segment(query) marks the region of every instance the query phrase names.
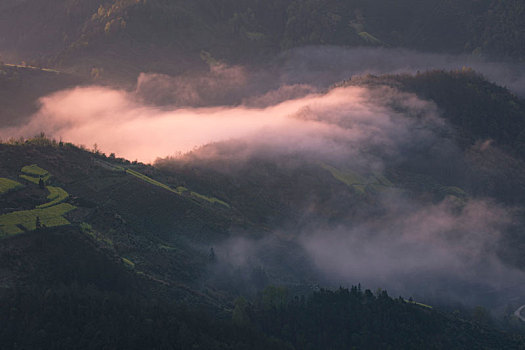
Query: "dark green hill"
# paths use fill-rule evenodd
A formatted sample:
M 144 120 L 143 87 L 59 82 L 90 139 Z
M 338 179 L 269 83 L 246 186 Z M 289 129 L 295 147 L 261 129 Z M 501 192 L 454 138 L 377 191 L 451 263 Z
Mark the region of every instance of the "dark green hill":
M 54 92 L 75 86 L 83 82 L 79 77 L 54 70 L 29 66 L 21 66 L 0 64 L 0 104 L 2 107 L 0 110 L 0 122 L 4 126 L 14 126 L 24 124 L 32 114 L 38 111 L 39 106 L 38 99 Z
M 523 141 L 525 134 L 525 101 L 515 95 L 507 89 L 490 82 L 481 75 L 470 69 L 466 68 L 460 71 L 440 71 L 436 70 L 419 73 L 415 75 L 394 75 L 357 77 L 347 83 L 367 86 L 388 85 L 413 93 L 424 99 L 434 101 L 441 110 L 442 117 L 452 124 L 458 132 L 459 142 L 465 146 L 471 145 L 478 141 L 492 140 L 510 152 L 522 157 Z
M 183 349 L 194 347 L 205 349 L 322 349 L 372 348 L 437 349 L 522 349 L 525 345 L 522 337 L 448 315 L 399 299 L 392 299 L 384 292 L 376 296 L 368 290 L 362 291 L 354 286 L 351 291 L 342 289 L 334 292 L 322 290 L 306 298 L 280 299 L 278 288 L 268 289 L 254 305 L 240 298 L 236 303 L 232 320 L 216 318 L 206 309 L 192 309 L 172 303 L 145 299 L 135 295 L 129 296 L 73 286 L 69 288 L 62 287 L 42 291 L 16 291 L 3 294 L 0 319 L 5 326 L 0 332 L 0 343 L 7 347 L 29 348 L 82 349 L 111 346 L 116 349 L 139 349 L 150 348 Z
M 346 1 L 290 0 L 269 2 L 260 0 L 212 2 L 206 0 L 168 2 L 160 0 L 151 0 L 146 2 L 116 1 L 111 4 L 102 4 L 86 22 L 81 35 L 69 47 L 61 59 L 71 64 L 83 55 L 105 57 L 101 64 L 110 68 L 117 52 L 120 60 L 138 65 L 149 71 L 173 72 L 193 65 L 186 58 L 197 58 L 202 50 L 211 52 L 213 56 L 231 62 L 263 62 L 268 54 L 274 54 L 283 49 L 309 45 L 373 46 L 402 47 L 434 52 L 483 53 L 490 55 L 523 58 L 525 53 L 520 49 L 523 40 L 524 10 L 519 1 L 502 2 L 498 1 L 462 1 L 456 2 L 444 1 Z M 178 68 L 172 66 L 161 56 L 174 55 Z
M 355 78 L 345 84 L 367 86 L 372 88 L 387 85 L 406 92 L 414 93 L 421 98 L 435 102 L 439 114 L 450 126 L 435 147 L 407 149 L 403 160 L 386 164 L 383 174 L 361 173 L 351 163 L 323 163 L 307 155 L 294 153 L 278 157 L 261 155 L 253 157 L 248 162 L 222 161 L 210 161 L 205 154 L 218 154 L 242 145 L 227 142 L 209 145 L 181 159 L 157 161 L 156 166 L 163 171 L 177 174 L 184 182 L 201 191 L 215 193 L 232 205 L 246 222 L 271 229 L 285 226 L 287 234 L 291 235 L 320 221 L 335 224 L 355 222 L 381 213 L 379 201 L 386 192 L 401 191 L 426 203 L 436 203 L 449 196 L 460 198 L 490 198 L 506 205 L 522 208 L 525 203 L 525 165 L 522 152 L 522 135 L 525 128 L 525 102 L 507 90 L 489 82 L 479 75 L 469 70 L 461 72 L 449 72 L 437 71 L 411 75 L 370 76 Z M 523 246 L 519 228 L 524 221 L 520 209 L 512 214 L 516 224 L 515 230 L 504 235 L 500 256 L 516 265 L 524 267 L 521 251 Z
M 391 299 L 384 292 L 375 296 L 369 291 L 317 292 L 305 299 L 289 298 L 284 289 L 269 288 L 249 303 L 240 299 L 232 305 L 233 286 L 238 280 L 224 290 L 210 278 L 202 287 L 202 279 L 210 263 L 209 246 L 225 240 L 232 231 L 244 226 L 262 233 L 266 225 L 272 227 L 279 223 L 263 217 L 290 214 L 283 205 L 287 203 L 291 208 L 306 197 L 326 210 L 347 204 L 323 202 L 313 194 L 331 186 L 334 192 L 362 202 L 372 201 L 379 186 L 387 186 L 387 180 L 377 178 L 366 185 L 353 181 L 355 174 L 341 172 L 331 166 L 300 163 L 290 168 L 277 168 L 270 162 L 258 160 L 242 173 L 243 181 L 255 181 L 268 190 L 251 209 L 242 196 L 253 191 L 237 178 L 237 196 L 232 187 L 222 185 L 228 178 L 207 178 L 203 168 L 191 182 L 184 179 L 188 170 L 169 171 L 96 154 L 68 145 L 37 138 L 19 145 L 0 145 L 0 153 L 3 160 L 0 176 L 18 181 L 24 185 L 1 195 L 2 206 L 12 213 L 45 203 L 45 192 L 29 179 L 45 173 L 46 185 L 63 188 L 71 196 L 63 202 L 77 208 L 64 216 L 70 224 L 43 228 L 0 239 L 0 261 L 3 261 L 1 298 L 8 309 L 2 312 L 2 320 L 8 325 L 0 334 L 0 342 L 7 346 L 17 343 L 20 348 L 43 347 L 70 348 L 72 343 L 78 348 L 112 344 L 115 348 L 155 347 L 186 348 L 188 344 L 197 344 L 204 348 L 270 347 L 275 348 L 317 348 L 324 344 L 334 348 L 387 346 L 408 348 L 429 347 L 518 348 L 523 346 L 520 337 L 497 331 L 486 324 L 487 318 L 478 317 L 474 323 L 398 299 Z M 306 178 L 294 184 L 289 180 L 297 177 L 297 171 L 304 173 Z M 276 268 L 266 265 L 270 280 L 275 280 Z M 322 337 L 313 337 L 313 328 L 322 330 Z M 316 215 L 341 218 L 319 210 Z M 261 219 L 250 215 L 250 209 L 257 213 L 260 208 Z M 176 192 L 182 184 L 191 191 Z M 314 191 L 303 192 L 311 185 Z M 201 198 L 217 198 L 220 202 Z
M 264 1 L 257 0 L 243 1 L 233 0 L 217 2 L 207 0 L 187 1 L 146 0 L 78 1 L 55 0 L 44 3 L 33 0 L 20 1 L 8 1 L 2 4 L 0 18 L 0 46 L 9 58 L 9 52 L 18 52 L 18 58 L 45 65 L 58 65 L 72 67 L 86 75 L 104 70 L 107 79 L 134 79 L 140 71 L 150 71 L 174 74 L 199 66 L 199 58 L 202 51 L 211 52 L 212 56 L 228 62 L 265 62 L 269 56 L 289 48 L 308 45 L 368 46 L 402 47 L 434 52 L 474 53 L 523 59 L 525 54 L 523 50 L 525 12 L 521 1 L 429 1 L 412 0 L 394 1 L 376 0 L 335 1 L 304 0 Z

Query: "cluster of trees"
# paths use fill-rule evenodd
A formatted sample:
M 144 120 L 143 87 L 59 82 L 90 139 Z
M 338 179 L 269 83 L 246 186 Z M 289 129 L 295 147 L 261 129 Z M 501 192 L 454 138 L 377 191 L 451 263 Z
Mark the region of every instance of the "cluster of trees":
M 387 292 L 379 290 L 374 294 L 369 290 L 361 290 L 361 286 L 355 286 L 350 289 L 342 288 L 334 291 L 328 290 L 320 290 L 307 297 L 297 297 L 286 299 L 282 296 L 284 291 L 274 287 L 267 288 L 258 302 L 254 304 L 248 304 L 245 308 L 247 322 L 264 333 L 286 341 L 299 349 L 347 349 L 352 347 L 366 349 L 423 349 L 506 348 L 520 347 L 521 337 L 515 337 L 505 333 L 484 327 L 477 323 L 464 320 L 431 309 L 430 307 L 400 298 L 394 299 L 388 296 Z
M 439 115 L 447 121 L 451 128 L 450 139 L 461 148 L 463 160 L 452 169 L 443 161 L 428 169 L 426 174 L 434 178 L 438 183 L 461 187 L 471 194 L 492 197 L 508 203 L 522 205 L 525 192 L 525 178 L 522 174 L 525 165 L 525 100 L 513 94 L 509 90 L 488 81 L 481 75 L 468 68 L 455 71 L 447 71 L 437 70 L 424 72 L 413 75 L 405 74 L 401 75 L 369 76 L 352 79 L 349 84 L 362 84 L 368 86 L 386 85 L 395 87 L 407 92 L 414 93 L 423 99 L 434 101 L 439 109 Z M 409 168 L 405 163 L 405 168 L 397 169 L 404 175 L 396 176 L 394 171 L 391 176 L 402 183 L 406 183 L 413 174 L 406 173 Z M 419 178 L 412 178 L 419 186 L 425 182 Z
M 204 349 L 286 349 L 283 342 L 273 340 L 256 331 L 240 329 L 227 320 L 217 320 L 208 310 L 196 308 L 192 309 L 166 301 L 150 300 L 132 293 L 120 294 L 104 292 L 92 287 L 83 288 L 72 286 L 59 286 L 45 290 L 20 290 L 10 291 L 2 295 L 0 342 L 4 348 L 17 349 L 96 349 L 110 348 L 115 349 L 189 349 L 193 347 Z
M 464 146 L 469 146 L 477 141 L 491 139 L 510 152 L 525 158 L 525 101 L 513 94 L 507 89 L 490 82 L 481 75 L 469 68 L 456 71 L 448 71 L 436 70 L 419 73 L 415 75 L 393 75 L 361 80 L 366 84 L 370 82 L 399 86 L 404 90 L 415 93 L 422 98 L 436 102 L 441 111 L 441 116 L 454 125 L 460 136 L 459 142 Z
M 251 303 L 241 298 L 237 300 L 233 313 L 195 306 L 183 306 L 169 302 L 145 298 L 133 293 L 119 294 L 100 291 L 93 287 L 81 288 L 75 285 L 66 286 L 62 285 L 44 290 L 13 290 L 2 293 L 0 307 L 0 343 L 7 348 L 17 349 L 38 348 L 69 349 L 107 348 L 128 349 L 160 348 L 165 349 L 321 349 L 378 348 L 399 349 L 450 349 L 483 348 L 487 349 L 518 348 L 525 346 L 524 338 L 443 314 L 401 299 L 391 299 L 385 291 L 374 294 L 356 287 L 334 291 L 322 290 L 307 297 L 288 298 L 282 288 L 269 287 L 256 302 Z
M 477 1 L 458 1 L 404 0 L 395 2 L 382 0 L 371 1 L 357 0 L 344 1 L 336 0 L 299 0 L 269 1 L 253 0 L 243 1 L 233 0 L 217 2 L 206 0 L 193 1 L 190 5 L 187 1 L 166 2 L 160 0 L 136 1 L 126 1 L 120 0 L 111 5 L 100 7 L 92 23 L 100 22 L 99 30 L 108 33 L 108 28 L 118 27 L 142 41 L 172 43 L 188 35 L 199 40 L 203 34 L 212 36 L 221 33 L 214 39 L 237 42 L 232 46 L 249 45 L 253 48 L 279 50 L 301 45 L 318 44 L 345 45 L 371 45 L 400 46 L 436 51 L 473 52 L 504 55 L 524 58 L 525 52 L 521 43 L 525 38 L 525 12 L 523 3 L 518 0 L 504 2 L 491 0 Z M 209 45 L 205 40 L 199 44 Z
M 434 100 L 443 111 L 443 117 L 457 127 L 462 138 L 470 144 L 478 140 L 490 139 L 523 157 L 525 153 L 525 101 L 517 97 L 505 88 L 489 82 L 482 76 L 469 69 L 451 72 L 433 71 L 422 73 L 415 76 L 401 76 L 397 79 L 403 83 L 406 89 L 413 91 L 424 98 Z
M 209 51 L 215 56 L 231 60 L 245 59 L 252 60 L 264 53 L 273 53 L 296 46 L 325 44 L 349 46 L 377 45 L 414 48 L 428 51 L 471 52 L 493 55 L 501 55 L 525 59 L 525 48 L 521 44 L 525 39 L 525 12 L 523 2 L 519 0 L 504 1 L 492 0 L 469 1 L 429 0 L 373 0 L 324 0 L 228 0 L 222 1 L 200 0 L 154 0 L 70 1 L 58 0 L 47 4 L 30 2 L 0 5 L 0 10 L 6 14 L 6 19 L 0 23 L 0 43 L 6 48 L 18 51 L 33 59 L 38 58 L 43 65 L 72 63 L 87 53 L 94 56 L 110 53 L 118 46 L 120 57 L 133 54 L 133 63 L 147 65 L 153 60 L 159 60 L 159 52 L 196 57 L 201 50 Z M 148 54 L 146 49 L 161 48 Z M 109 55 L 99 62 L 104 66 Z

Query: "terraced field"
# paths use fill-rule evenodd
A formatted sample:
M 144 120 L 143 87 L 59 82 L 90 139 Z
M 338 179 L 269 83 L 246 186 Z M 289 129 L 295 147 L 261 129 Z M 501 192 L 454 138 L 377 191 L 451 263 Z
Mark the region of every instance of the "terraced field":
M 136 177 L 146 182 L 156 186 L 172 192 L 177 194 L 181 194 L 178 191 L 172 188 L 167 185 L 157 181 L 143 174 L 133 170 L 127 168 L 126 173 L 127 173 Z
M 63 217 L 63 215 L 75 209 L 76 207 L 67 203 L 60 204 L 45 208 L 12 212 L 0 216 L 0 237 L 22 233 L 25 231 L 32 231 L 36 229 L 36 223 L 38 218 L 42 226 L 50 227 L 61 226 L 71 224 L 68 220 Z
M 10 179 L 4 178 L 0 178 L 0 195 L 19 188 L 23 187 L 24 186 L 20 183 L 16 181 Z
M 20 170 L 23 174 L 19 177 L 33 183 L 38 184 L 41 177 L 44 182 L 46 182 L 49 180 L 51 176 L 48 171 L 45 170 L 41 168 L 38 165 L 35 164 L 31 165 L 25 166 Z
M 171 192 L 178 195 L 187 195 L 192 198 L 196 200 L 203 201 L 213 204 L 218 204 L 223 206 L 227 208 L 231 208 L 229 204 L 217 198 L 208 196 L 192 191 L 185 187 L 179 186 L 175 188 L 171 187 L 137 171 L 130 169 L 126 169 L 120 166 L 112 164 L 108 162 L 96 159 L 95 163 L 106 169 L 114 171 L 121 172 L 122 171 L 139 179 L 145 182 L 163 189 Z
M 192 197 L 198 199 L 214 204 L 219 204 L 228 208 L 230 208 L 229 204 L 221 200 L 214 197 L 211 197 L 194 192 L 182 186 L 180 186 L 175 189 L 167 185 L 153 179 L 143 174 L 133 170 L 127 168 L 126 173 L 127 173 L 136 177 L 146 182 L 169 191 L 179 195 L 186 193 Z
M 47 198 L 49 202 L 38 206 L 34 209 L 17 211 L 0 215 L 0 237 L 12 235 L 35 230 L 39 224 L 43 227 L 51 227 L 67 225 L 71 223 L 62 216 L 76 208 L 76 207 L 68 203 L 62 203 L 70 196 L 63 188 L 52 186 L 45 186 L 49 192 Z M 41 168 L 35 164 L 22 167 L 20 177 L 34 184 L 38 184 L 41 177 L 45 181 L 50 180 L 51 174 L 46 170 Z M 0 183 L 1 193 L 20 187 L 23 185 L 13 180 L 1 178 Z
M 47 197 L 47 199 L 51 201 L 49 202 L 38 206 L 36 207 L 40 209 L 50 207 L 54 205 L 58 204 L 66 200 L 69 196 L 68 192 L 59 187 L 50 186 L 46 186 L 46 188 L 50 193 Z

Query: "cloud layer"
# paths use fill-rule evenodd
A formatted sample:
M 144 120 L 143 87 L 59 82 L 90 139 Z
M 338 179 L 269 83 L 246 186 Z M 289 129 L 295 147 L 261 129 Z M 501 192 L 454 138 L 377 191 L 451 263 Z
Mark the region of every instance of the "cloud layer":
M 90 147 L 96 143 L 99 150 L 134 160 L 152 162 L 159 157 L 178 156 L 181 160 L 228 164 L 243 161 L 262 154 L 273 156 L 296 154 L 310 159 L 346 166 L 360 173 L 380 173 L 387 167 L 406 163 L 416 170 L 432 172 L 435 166 L 454 167 L 455 162 L 461 163 L 463 155 L 450 136 L 452 132 L 440 117 L 435 104 L 389 87 L 364 88 L 351 86 L 329 89 L 330 85 L 356 74 L 411 72 L 434 68 L 457 69 L 467 65 L 479 70 L 491 79 L 512 88 L 519 93 L 525 93 L 525 79 L 516 66 L 486 62 L 478 58 L 416 53 L 404 50 L 370 49 L 304 48 L 287 53 L 265 68 L 250 70 L 241 67 L 213 66 L 208 72 L 177 77 L 154 74 L 141 74 L 135 92 L 96 86 L 82 87 L 56 93 L 41 99 L 42 107 L 28 125 L 14 128 L 0 128 L 0 138 L 34 135 L 42 131 L 50 136 Z M 487 200 L 473 199 L 459 204 L 451 196 L 438 203 L 417 200 L 393 191 L 378 195 L 377 211 L 355 219 L 352 224 L 329 225 L 325 222 L 316 222 L 315 228 L 303 229 L 298 235 L 297 243 L 309 262 L 331 283 L 351 284 L 360 282 L 408 294 L 419 291 L 427 297 L 438 296 L 475 303 L 488 303 L 484 296 L 498 292 L 503 299 L 522 291 L 523 287 L 513 288 L 511 293 L 502 293 L 524 277 L 522 272 L 504 265 L 497 256 L 495 248 L 512 221 L 506 209 Z M 265 257 L 257 257 L 262 250 L 273 259 L 283 251 L 282 245 L 268 238 L 263 241 L 235 240 L 217 248 L 217 252 L 233 251 L 227 263 L 235 267 L 249 264 L 248 255 L 254 257 L 258 264 L 265 264 Z
M 274 152 L 284 152 L 291 149 L 336 157 L 345 154 L 365 151 L 371 154 L 378 153 L 381 157 L 402 153 L 402 148 L 412 147 L 415 142 L 429 143 L 429 127 L 439 127 L 440 121 L 435 115 L 435 107 L 430 103 L 419 100 L 413 95 L 400 93 L 390 88 L 381 88 L 373 91 L 358 87 L 337 88 L 326 93 L 313 94 L 260 108 L 242 106 L 165 109 L 144 105 L 135 101 L 131 93 L 99 87 L 86 87 L 60 92 L 42 99 L 42 108 L 29 124 L 23 127 L 2 130 L 2 137 L 37 134 L 42 131 L 51 136 L 91 147 L 95 142 L 103 152 L 114 152 L 120 156 L 150 163 L 158 157 L 165 157 L 187 152 L 209 143 L 235 139 L 247 139 L 252 147 L 237 152 L 251 152 L 256 145 L 270 149 Z M 400 108 L 412 118 L 404 118 L 390 106 L 395 100 L 396 108 Z

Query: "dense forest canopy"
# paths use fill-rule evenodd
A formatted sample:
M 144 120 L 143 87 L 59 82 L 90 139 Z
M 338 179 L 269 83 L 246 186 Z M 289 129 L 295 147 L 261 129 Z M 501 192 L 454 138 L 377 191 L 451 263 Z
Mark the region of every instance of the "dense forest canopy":
M 194 57 L 202 50 L 210 51 L 215 56 L 233 61 L 255 60 L 258 55 L 274 53 L 297 46 L 326 44 L 333 45 L 402 47 L 430 51 L 479 54 L 523 59 L 524 21 L 525 12 L 523 3 L 519 0 L 505 1 L 488 0 L 472 1 L 419 1 L 411 0 L 395 1 L 329 0 L 238 1 L 232 0 L 218 2 L 205 0 L 191 1 L 167 1 L 159 0 L 73 1 L 55 0 L 44 4 L 38 1 L 4 2 L 2 8 L 0 46 L 6 53 L 18 51 L 38 62 L 71 65 L 84 55 L 89 55 L 93 65 L 102 65 L 116 54 L 115 47 L 119 47 L 120 55 L 140 55 L 134 59 L 146 68 L 149 60 L 162 53 Z M 102 54 L 103 61 L 95 59 Z

